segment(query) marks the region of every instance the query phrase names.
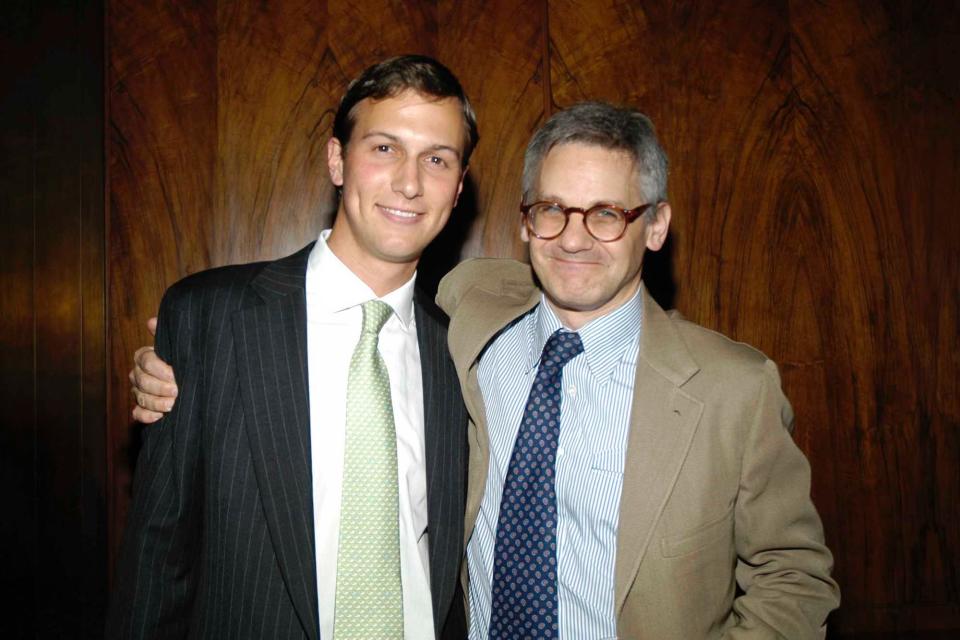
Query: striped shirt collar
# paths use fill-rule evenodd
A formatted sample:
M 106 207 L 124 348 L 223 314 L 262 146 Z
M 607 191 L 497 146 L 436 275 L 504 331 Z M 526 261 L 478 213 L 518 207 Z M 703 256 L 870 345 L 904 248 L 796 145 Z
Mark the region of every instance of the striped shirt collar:
M 578 331 L 590 371 L 597 381 L 602 384 L 608 380 L 618 364 L 636 353 L 642 324 L 642 299 L 640 286 L 632 298 L 616 309 L 587 323 Z M 537 367 L 546 342 L 555 331 L 564 327 L 543 294 L 540 302 L 527 318 L 527 340 L 529 347 L 526 357 L 526 373 L 530 372 Z

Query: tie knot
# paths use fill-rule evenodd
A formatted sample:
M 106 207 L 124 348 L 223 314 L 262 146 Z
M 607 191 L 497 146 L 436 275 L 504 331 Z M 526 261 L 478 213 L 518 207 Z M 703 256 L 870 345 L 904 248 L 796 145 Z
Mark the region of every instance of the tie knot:
M 549 337 L 544 347 L 541 358 L 541 367 L 552 368 L 561 368 L 571 359 L 583 352 L 583 346 L 579 334 L 559 329 Z
M 387 304 L 379 300 L 370 300 L 362 304 L 363 318 L 362 333 L 378 335 L 383 326 L 389 318 L 392 312 L 392 308 Z

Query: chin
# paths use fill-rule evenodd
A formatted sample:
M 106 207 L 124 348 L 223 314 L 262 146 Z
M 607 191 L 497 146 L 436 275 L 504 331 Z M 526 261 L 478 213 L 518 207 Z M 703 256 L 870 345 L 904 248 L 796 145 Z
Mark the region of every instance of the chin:
M 420 240 L 422 239 L 412 239 L 394 238 L 381 243 L 378 250 L 382 257 L 391 261 L 402 262 L 407 262 L 419 258 L 428 243 Z
M 418 252 L 384 251 L 380 253 L 380 257 L 383 262 L 400 265 L 410 264 L 419 260 L 422 254 L 422 249 Z
M 563 302 L 564 306 L 572 310 L 582 311 L 591 309 L 594 305 L 597 291 L 596 287 L 591 287 L 588 282 L 571 288 L 569 280 L 557 279 L 561 286 L 551 288 L 557 292 L 555 299 Z
M 593 299 L 589 296 L 572 294 L 564 295 L 562 291 L 560 295 L 548 296 L 553 301 L 555 305 L 562 309 L 578 313 L 594 311 L 598 306 L 598 301 Z

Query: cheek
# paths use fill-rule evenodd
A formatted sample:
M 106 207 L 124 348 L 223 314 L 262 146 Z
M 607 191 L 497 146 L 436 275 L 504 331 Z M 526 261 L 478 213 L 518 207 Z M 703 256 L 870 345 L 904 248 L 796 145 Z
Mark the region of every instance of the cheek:
M 443 214 L 435 219 L 442 224 L 445 224 L 449 218 L 457 199 L 459 185 L 459 181 L 440 178 L 431 178 L 424 186 L 424 194 L 423 201 L 434 214 Z
M 628 247 L 623 247 L 623 251 L 614 252 L 609 257 L 611 264 L 615 265 L 615 269 L 621 277 L 629 278 L 639 271 L 641 266 L 643 251 L 642 247 L 636 244 L 632 244 Z
M 345 168 L 344 179 L 352 185 L 352 190 L 362 197 L 377 190 L 383 179 L 385 172 L 383 168 L 371 164 L 356 162 L 358 163 L 348 164 Z
M 535 265 L 542 265 L 546 266 L 545 262 L 544 246 L 544 242 L 534 237 L 528 236 L 528 246 L 528 250 L 530 261 Z M 526 235 L 526 232 L 522 232 Z
M 452 203 L 457 197 L 460 186 L 460 182 L 457 177 L 445 176 L 438 176 L 436 177 L 430 177 L 427 184 L 430 192 L 436 194 L 438 202 Z

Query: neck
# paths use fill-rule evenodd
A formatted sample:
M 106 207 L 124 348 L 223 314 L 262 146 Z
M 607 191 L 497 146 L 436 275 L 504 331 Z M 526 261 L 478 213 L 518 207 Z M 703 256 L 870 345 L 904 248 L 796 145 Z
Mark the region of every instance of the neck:
M 418 260 L 414 260 L 410 262 L 393 262 L 378 258 L 362 251 L 351 250 L 350 243 L 339 242 L 335 229 L 330 234 L 327 240 L 327 246 L 340 261 L 355 275 L 374 292 L 377 297 L 381 297 L 401 287 L 412 278 L 416 271 Z
M 566 307 L 550 297 L 548 292 L 545 297 L 547 302 L 565 328 L 574 331 L 579 331 L 583 326 L 596 319 L 614 312 L 633 298 L 640 286 L 641 281 L 638 273 L 636 282 L 620 291 L 616 296 L 599 307 L 590 309 L 582 309 Z

